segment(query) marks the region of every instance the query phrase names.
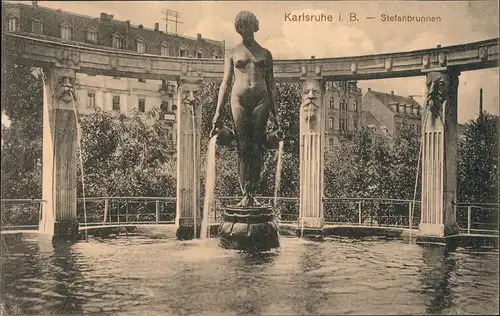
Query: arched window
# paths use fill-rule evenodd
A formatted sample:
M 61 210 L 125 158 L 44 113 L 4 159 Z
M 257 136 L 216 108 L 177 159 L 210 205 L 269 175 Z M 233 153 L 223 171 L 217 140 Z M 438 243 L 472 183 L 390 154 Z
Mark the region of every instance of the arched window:
M 162 56 L 170 56 L 170 48 L 168 44 L 164 43 L 162 43 L 160 47 L 161 55 Z
M 96 29 L 94 28 L 89 28 L 87 31 L 87 41 L 93 43 L 97 43 L 97 38 L 98 34 Z
M 188 52 L 185 46 L 181 46 L 179 49 L 179 57 L 185 58 L 188 57 Z
M 65 22 L 60 26 L 61 38 L 61 39 L 66 40 L 72 40 L 72 27 L 69 23 Z
M 19 29 L 19 18 L 13 15 L 10 15 L 8 18 L 8 31 L 14 32 L 12 31 L 18 31 Z
M 138 53 L 145 53 L 146 51 L 146 43 L 144 39 L 140 38 L 139 37 L 136 41 L 136 48 Z
M 39 34 L 43 34 L 43 20 L 38 17 L 32 20 L 32 33 Z
M 200 48 L 200 50 L 197 50 L 196 54 L 196 58 L 200 58 L 199 59 L 203 58 L 203 52 Z
M 112 37 L 112 44 L 113 48 L 122 49 L 123 47 L 123 39 L 122 35 L 118 33 L 114 33 Z

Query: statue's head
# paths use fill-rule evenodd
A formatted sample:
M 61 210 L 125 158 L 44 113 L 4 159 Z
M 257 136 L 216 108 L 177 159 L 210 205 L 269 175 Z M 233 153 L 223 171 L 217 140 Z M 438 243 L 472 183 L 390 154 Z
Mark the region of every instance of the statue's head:
M 431 114 L 432 112 L 434 118 L 437 117 L 442 105 L 445 101 L 448 93 L 448 77 L 438 73 L 432 73 L 427 76 L 426 82 L 427 92 L 426 105 L 430 108 Z
M 305 118 L 307 122 L 311 122 L 315 120 L 319 108 L 318 103 L 318 96 L 321 92 L 321 87 L 318 80 L 305 80 L 302 86 L 302 98 L 301 111 L 305 114 Z
M 68 103 L 75 99 L 76 102 L 75 86 L 74 88 L 75 81 L 74 74 L 69 72 L 67 73 L 63 70 L 59 71 L 55 77 L 56 82 L 55 95 L 56 99 L 63 102 Z
M 240 11 L 237 15 L 235 19 L 235 28 L 237 32 L 238 33 L 242 36 L 244 36 L 248 34 L 252 34 L 258 31 L 259 29 L 259 22 L 257 18 L 252 12 L 248 11 Z

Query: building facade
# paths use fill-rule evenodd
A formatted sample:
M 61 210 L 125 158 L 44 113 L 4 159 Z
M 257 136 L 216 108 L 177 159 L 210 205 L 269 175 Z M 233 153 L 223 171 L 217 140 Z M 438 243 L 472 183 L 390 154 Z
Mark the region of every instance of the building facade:
M 413 128 L 417 135 L 421 135 L 422 127 L 422 112 L 420 104 L 411 97 L 407 97 L 395 95 L 393 91 L 386 93 L 374 91 L 369 88 L 362 98 L 363 108 L 364 126 L 378 133 L 391 137 L 396 133 L 399 124 L 404 120 Z
M 357 81 L 342 82 L 326 82 L 325 98 L 327 115 L 325 122 L 326 140 L 326 150 L 330 150 L 340 142 L 343 138 L 351 136 L 361 128 L 362 124 L 362 96 L 361 89 L 357 87 Z
M 111 14 L 101 13 L 99 18 L 86 16 L 39 6 L 35 0 L 31 5 L 20 3 L 4 3 L 2 13 L 2 29 L 6 32 L 28 33 L 32 36 L 74 44 L 84 43 L 88 46 L 99 48 L 104 46 L 108 49 L 114 49 L 122 51 L 132 51 L 143 54 L 188 58 L 219 59 L 224 58 L 225 43 L 203 38 L 200 33 L 194 38 L 164 32 L 159 30 L 159 23 L 155 23 L 153 29 L 147 28 L 142 25 L 134 25 L 127 21 L 116 21 Z M 154 109 L 157 114 L 148 120 L 151 124 L 156 119 L 165 120 L 169 133 L 169 137 L 174 143 L 176 133 L 175 114 L 176 106 L 174 97 L 176 88 L 175 83 L 158 80 L 145 80 L 134 78 L 110 77 L 77 73 L 75 83 L 80 113 L 87 114 L 97 108 L 107 111 L 113 111 L 127 115 L 135 113 L 147 113 Z

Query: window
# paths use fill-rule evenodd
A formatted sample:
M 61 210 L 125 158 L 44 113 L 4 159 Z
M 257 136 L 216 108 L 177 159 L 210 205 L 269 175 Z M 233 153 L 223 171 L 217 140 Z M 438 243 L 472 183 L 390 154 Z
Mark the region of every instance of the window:
M 37 18 L 32 21 L 32 32 L 38 34 L 43 34 L 43 24 L 42 20 L 41 20 Z
M 138 104 L 138 108 L 139 112 L 140 112 L 144 113 L 145 111 L 145 99 L 139 99 Z
M 120 109 L 120 96 L 113 96 L 113 99 L 112 110 L 117 111 L 121 110 Z
M 343 131 L 347 130 L 347 119 L 345 118 L 340 118 L 340 130 Z
M 421 125 L 416 125 L 417 130 L 417 134 L 421 134 Z
M 197 51 L 196 54 L 196 58 L 200 58 L 199 59 L 203 58 L 203 52 L 201 51 Z
M 359 119 L 355 118 L 353 120 L 353 125 L 354 131 L 357 131 L 358 129 L 358 120 Z
M 139 39 L 136 41 L 137 47 L 137 52 L 140 53 L 145 53 L 146 51 L 146 44 L 143 39 Z
M 332 97 L 330 97 L 329 103 L 329 107 L 331 110 L 334 106 L 334 98 Z
M 341 110 L 342 110 L 346 111 L 347 109 L 347 100 L 343 99 L 341 101 Z
M 95 108 L 95 93 L 88 93 L 87 98 L 88 96 L 88 100 L 87 107 L 91 109 L 94 108 Z
M 187 57 L 187 52 L 186 48 L 182 47 L 181 49 L 180 47 L 179 53 L 179 57 L 183 57 L 183 58 Z
M 355 100 L 353 102 L 353 110 L 357 112 L 358 110 L 358 102 L 359 101 Z
M 68 25 L 62 25 L 61 28 L 61 39 L 66 40 L 72 40 L 72 28 Z
M 329 118 L 329 129 L 333 129 L 334 127 L 334 119 L 333 118 Z
M 333 139 L 329 139 L 329 147 L 332 148 L 334 147 L 334 140 Z
M 144 79 L 139 78 L 138 81 L 139 82 L 144 83 L 147 81 Z
M 221 55 L 216 52 L 215 54 L 214 52 L 214 59 L 221 59 Z
M 160 48 L 161 48 L 161 56 L 169 56 L 170 54 L 170 47 L 167 45 L 166 44 L 162 44 Z
M 8 18 L 8 31 L 17 31 L 18 29 L 18 18 L 13 16 Z
M 122 49 L 123 47 L 123 41 L 121 35 L 117 34 L 114 34 L 113 37 L 113 43 L 112 41 L 113 48 Z
M 97 43 L 97 32 L 94 30 L 89 30 L 87 33 L 87 39 L 88 41 L 93 43 Z

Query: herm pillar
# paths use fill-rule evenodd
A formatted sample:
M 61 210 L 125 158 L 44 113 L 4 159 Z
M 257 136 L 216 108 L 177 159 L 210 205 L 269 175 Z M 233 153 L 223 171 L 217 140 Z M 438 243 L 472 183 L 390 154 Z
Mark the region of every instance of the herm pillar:
M 57 65 L 43 71 L 44 83 L 43 122 L 43 180 L 42 197 L 45 202 L 42 205 L 42 214 L 39 227 L 40 232 L 52 235 L 52 239 L 76 240 L 78 233 L 77 208 L 77 124 L 75 110 L 77 106 L 77 100 L 74 87 L 75 79 L 75 70 L 70 68 L 64 68 Z
M 298 228 L 296 232 L 298 236 L 317 235 L 322 235 L 322 230 L 324 223 L 323 207 L 324 177 L 324 152 L 325 126 L 324 122 L 325 114 L 325 108 L 323 104 L 323 97 L 325 89 L 325 84 L 323 79 L 319 74 L 321 69 L 316 69 L 316 75 L 301 78 L 302 84 L 302 97 L 303 101 L 300 107 L 300 202 Z M 303 67 L 303 74 L 306 72 Z
M 189 75 L 182 75 L 179 80 L 177 90 L 177 187 L 176 224 L 177 231 L 176 235 L 179 240 L 193 239 L 199 236 L 201 227 L 200 204 L 200 165 L 201 110 L 200 103 L 196 96 L 200 84 L 202 79 L 200 75 L 192 74 L 190 71 Z
M 456 200 L 457 156 L 457 95 L 459 80 L 459 73 L 450 69 L 443 71 L 435 71 L 427 73 L 426 84 L 428 89 L 426 103 L 426 109 L 423 120 L 422 167 L 421 221 L 419 227 L 420 234 L 418 240 L 423 241 L 443 240 L 446 236 L 458 233 L 454 204 Z

